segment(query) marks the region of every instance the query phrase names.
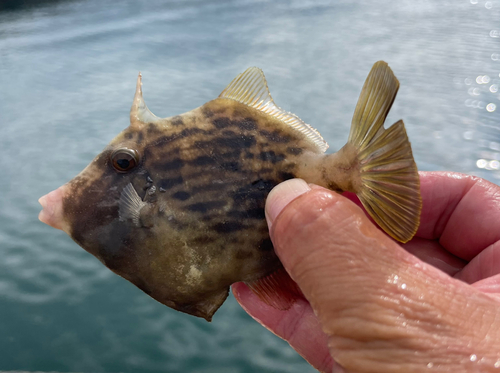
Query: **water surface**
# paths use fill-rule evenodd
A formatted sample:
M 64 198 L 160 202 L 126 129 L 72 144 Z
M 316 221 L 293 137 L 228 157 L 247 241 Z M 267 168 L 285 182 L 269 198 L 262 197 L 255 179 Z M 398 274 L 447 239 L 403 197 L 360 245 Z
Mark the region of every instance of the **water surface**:
M 311 372 L 315 371 L 282 341 L 258 325 L 230 298 L 215 316 L 211 324 L 162 306 L 111 272 L 62 233 L 39 223 L 37 198 L 71 179 L 120 131 L 126 127 L 138 70 L 143 72 L 145 102 L 156 115 L 164 117 L 186 112 L 216 97 L 236 75 L 252 65 L 263 68 L 276 103 L 319 129 L 333 151 L 344 145 L 359 91 L 372 64 L 381 58 L 389 63 L 400 80 L 401 88 L 389 118 L 389 123 L 404 118 L 420 170 L 449 170 L 477 174 L 497 183 L 500 176 L 500 104 L 498 88 L 500 81 L 500 1 L 462 0 L 389 2 L 381 0 L 211 1 L 77 0 L 8 2 L 0 10 L 0 148 L 2 152 L 0 191 L 0 370 L 99 372 Z

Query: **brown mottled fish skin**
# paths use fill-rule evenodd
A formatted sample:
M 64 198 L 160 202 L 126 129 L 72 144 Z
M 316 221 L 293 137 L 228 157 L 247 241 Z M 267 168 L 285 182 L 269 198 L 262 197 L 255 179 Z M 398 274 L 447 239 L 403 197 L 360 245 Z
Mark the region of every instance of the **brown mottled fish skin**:
M 295 116 L 282 110 L 274 104 L 261 69 L 251 68 L 236 77 L 218 98 L 188 113 L 164 119 L 154 116 L 143 102 L 140 76 L 130 116 L 130 126 L 121 133 L 74 179 L 54 192 L 62 201 L 50 209 L 58 214 L 41 211 L 41 220 L 57 228 L 63 229 L 81 246 L 100 260 L 113 271 L 133 283 L 156 300 L 174 309 L 210 320 L 227 296 L 231 283 L 244 281 L 269 304 L 283 306 L 273 300 L 283 281 L 279 274 L 284 272 L 271 244 L 264 213 L 265 199 L 274 186 L 287 179 L 298 177 L 337 191 L 349 190 L 357 193 L 367 211 L 388 234 L 403 242 L 410 240 L 418 228 L 421 206 L 418 173 L 402 120 L 385 130 L 383 124 L 400 84 L 386 63 L 380 60 L 374 65 L 361 92 L 347 144 L 335 154 L 324 155 L 327 144 L 316 131 Z M 136 163 L 123 163 L 127 169 L 120 169 L 123 158 L 116 159 L 116 154 L 135 154 Z
M 208 303 L 217 309 L 227 296 L 229 286 L 234 282 L 255 280 L 275 271 L 280 266 L 268 234 L 264 213 L 265 198 L 273 187 L 284 180 L 301 176 L 299 166 L 305 153 L 318 153 L 317 149 L 299 132 L 288 127 L 282 122 L 233 100 L 218 98 L 186 114 L 167 119 L 160 125 L 152 123 L 140 126 L 131 126 L 114 139 L 102 153 L 79 175 L 68 184 L 71 190 L 64 202 L 64 215 L 71 229 L 70 234 L 78 244 L 97 257 L 112 270 L 132 282 L 155 299 L 177 310 L 204 317 L 213 310 L 206 309 Z M 121 191 L 130 181 L 142 199 L 154 204 L 148 228 L 119 220 L 118 203 Z M 109 162 L 110 154 L 117 148 L 136 149 L 142 156 L 140 167 L 126 174 L 117 173 Z

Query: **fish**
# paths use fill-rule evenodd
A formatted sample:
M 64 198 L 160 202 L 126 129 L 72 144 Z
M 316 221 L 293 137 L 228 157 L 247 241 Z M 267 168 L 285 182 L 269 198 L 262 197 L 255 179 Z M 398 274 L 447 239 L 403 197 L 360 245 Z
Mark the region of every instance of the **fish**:
M 391 237 L 401 242 L 410 240 L 418 228 L 422 203 L 417 168 L 402 119 L 385 130 L 384 123 L 399 88 L 399 81 L 385 61 L 378 61 L 373 66 L 363 86 L 354 112 L 347 144 L 335 153 L 326 154 L 327 144 L 318 132 L 295 115 L 278 107 L 272 98 L 263 71 L 253 66 L 237 76 L 217 98 L 189 112 L 167 118 L 159 118 L 149 110 L 143 98 L 140 72 L 130 115 L 130 125 L 120 133 L 76 177 L 38 200 L 43 208 L 39 215 L 40 221 L 65 232 L 78 244 L 114 272 L 132 283 L 156 300 L 173 309 L 211 321 L 214 314 L 227 298 L 231 284 L 244 281 L 260 298 L 277 309 L 288 309 L 300 290 L 287 275 L 273 248 L 269 235 L 264 210 L 266 197 L 272 188 L 287 179 L 300 178 L 340 193 L 347 191 L 355 193 L 374 222 Z

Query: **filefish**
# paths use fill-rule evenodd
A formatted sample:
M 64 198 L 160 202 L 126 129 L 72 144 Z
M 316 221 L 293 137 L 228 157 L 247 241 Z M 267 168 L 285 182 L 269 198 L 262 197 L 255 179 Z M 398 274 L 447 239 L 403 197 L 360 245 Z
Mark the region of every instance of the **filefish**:
M 75 178 L 39 200 L 43 208 L 39 216 L 40 221 L 66 232 L 77 244 L 96 257 L 111 270 L 134 284 L 153 298 L 169 307 L 210 321 L 227 297 L 231 283 L 243 281 L 265 301 L 277 308 L 286 310 L 294 293 L 300 292 L 286 273 L 274 251 L 268 232 L 264 212 L 266 196 L 275 185 L 287 179 L 300 178 L 338 192 L 348 191 L 356 193 L 368 213 L 385 232 L 398 241 L 405 242 L 412 238 L 419 224 L 421 205 L 418 174 L 404 125 L 401 119 L 386 130 L 383 125 L 400 85 L 386 62 L 375 63 L 364 84 L 355 110 L 347 144 L 336 153 L 325 154 L 328 145 L 316 130 L 293 114 L 282 109 L 275 104 L 262 71 L 254 66 L 236 77 L 217 98 L 187 113 L 167 118 L 159 118 L 150 111 L 143 100 L 141 73 L 138 79 L 128 127 L 110 142 L 100 154 Z

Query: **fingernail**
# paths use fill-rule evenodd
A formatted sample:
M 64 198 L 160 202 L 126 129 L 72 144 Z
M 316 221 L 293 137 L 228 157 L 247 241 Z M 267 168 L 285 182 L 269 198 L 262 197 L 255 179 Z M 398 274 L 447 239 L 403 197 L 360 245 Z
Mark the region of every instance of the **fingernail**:
M 301 179 L 292 179 L 281 183 L 272 189 L 268 196 L 266 201 L 265 214 L 269 229 L 270 229 L 275 219 L 283 209 L 286 206 L 292 201 L 301 195 L 311 190 L 311 189 L 305 181 Z

